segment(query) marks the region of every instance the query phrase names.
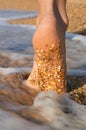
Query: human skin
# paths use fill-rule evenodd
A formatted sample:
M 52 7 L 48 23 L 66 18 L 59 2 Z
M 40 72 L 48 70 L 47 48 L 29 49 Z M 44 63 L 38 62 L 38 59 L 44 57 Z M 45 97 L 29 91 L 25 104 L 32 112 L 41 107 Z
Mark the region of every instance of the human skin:
M 31 89 L 41 92 L 39 91 L 43 91 L 52 90 L 60 94 L 65 93 L 66 91 L 66 58 L 65 39 L 65 34 L 68 24 L 68 18 L 66 12 L 66 0 L 37 0 L 39 8 L 39 14 L 37 18 L 37 29 L 33 37 L 34 58 L 33 68 L 31 73 L 27 80 L 24 82 L 26 83 L 28 87 L 33 88 Z

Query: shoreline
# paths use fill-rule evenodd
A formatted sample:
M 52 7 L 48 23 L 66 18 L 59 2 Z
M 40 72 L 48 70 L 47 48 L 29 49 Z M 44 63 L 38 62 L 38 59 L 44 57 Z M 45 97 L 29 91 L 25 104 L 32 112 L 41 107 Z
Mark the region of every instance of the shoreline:
M 69 20 L 69 26 L 67 30 L 68 32 L 82 34 L 82 35 L 86 35 L 86 12 L 85 14 L 86 10 L 85 12 L 86 8 L 86 0 L 82 0 L 84 1 L 80 0 L 79 1 L 77 0 L 71 0 L 67 2 L 67 9 Z M 35 11 L 33 10 L 37 11 L 38 9 L 37 2 L 34 0 L 29 0 L 29 3 L 28 0 L 7 0 L 9 1 L 4 0 L 0 0 L 0 9 L 11 10 L 27 11 Z M 12 20 L 7 21 L 11 24 L 26 24 L 35 25 L 36 23 L 36 18 L 23 18 L 25 19 L 21 19 L 17 20 L 18 19 Z

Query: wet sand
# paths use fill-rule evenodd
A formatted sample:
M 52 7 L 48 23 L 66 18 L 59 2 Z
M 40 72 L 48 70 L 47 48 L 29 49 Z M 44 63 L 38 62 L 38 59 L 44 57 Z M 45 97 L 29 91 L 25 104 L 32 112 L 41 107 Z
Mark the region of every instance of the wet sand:
M 7 9 L 16 10 L 26 10 L 24 11 L 31 10 L 37 10 L 37 5 L 36 0 L 6 0 L 8 1 L 4 0 L 0 0 L 0 9 L 5 9 L 9 10 Z
M 81 34 L 86 35 L 86 0 L 81 1 L 83 0 L 76 1 L 78 0 L 70 0 L 69 2 L 68 0 L 67 7 L 68 16 L 70 21 L 68 29 L 69 32 L 77 33 Z M 33 10 L 38 10 L 37 2 L 34 0 L 11 0 L 13 1 L 9 0 L 8 1 L 4 0 L 0 0 L 0 9 L 5 9 L 20 10 L 30 11 Z M 25 18 L 27 19 L 15 20 L 10 21 L 10 23 L 15 24 L 34 24 L 32 25 L 36 24 L 36 18 L 31 19 Z
M 77 85 L 81 87 L 81 89 L 79 88 L 77 92 L 75 89 L 75 91 L 74 95 L 72 91 L 71 96 L 71 97 L 75 98 L 80 104 L 84 104 L 85 105 L 80 105 L 75 102 L 74 102 L 69 98 L 68 94 L 63 95 L 59 95 L 55 93 L 50 91 L 42 93 L 40 93 L 36 98 L 36 95 L 37 93 L 31 91 L 28 87 L 23 85 L 22 82 L 22 80 L 26 80 L 29 75 L 29 73 L 24 73 L 18 74 L 19 73 L 7 76 L 2 76 L 1 74 L 2 78 L 0 80 L 0 106 L 1 110 L 5 110 L 11 113 L 15 113 L 21 117 L 22 117 L 27 120 L 29 124 L 33 123 L 32 128 L 34 129 L 34 124 L 41 128 L 38 128 L 41 130 L 42 127 L 42 125 L 48 124 L 46 125 L 52 126 L 51 129 L 52 130 L 55 128 L 59 129 L 60 126 L 62 130 L 71 130 L 70 128 L 73 128 L 73 130 L 77 130 L 77 128 L 81 128 L 84 130 L 84 128 L 86 128 L 85 122 L 86 118 L 82 115 L 84 114 L 85 116 L 86 106 L 85 107 L 86 99 L 86 84 L 84 87 L 83 84 L 85 83 L 85 81 L 86 77 L 80 76 L 82 77 L 69 76 L 68 78 L 68 82 L 71 84 L 68 84 L 69 90 L 72 89 L 72 90 L 76 88 L 74 88 L 72 87 Z M 12 115 L 12 120 L 13 120 L 15 116 L 18 120 L 18 118 L 15 114 L 13 117 Z M 22 128 L 22 130 L 28 130 L 30 126 L 28 126 L 28 129 Z M 9 122 L 9 115 L 7 115 L 7 118 Z M 14 123 L 11 127 L 15 128 Z M 3 116 L 0 116 L 1 118 L 5 120 Z M 24 120 L 22 123 L 23 126 L 24 122 Z M 17 126 L 18 129 L 20 125 Z M 45 130 L 49 130 L 47 129 L 42 129 Z M 67 126 L 64 124 L 68 124 Z M 82 85 L 83 87 L 83 89 L 82 90 Z M 6 124 L 3 125 L 6 126 Z M 1 125 L 0 128 L 2 128 Z M 8 128 L 4 129 L 6 130 Z M 39 130 L 38 129 L 35 128 L 37 130 Z M 16 121 L 15 119 L 14 122 Z M 48 112 L 48 116 L 47 114 Z
M 0 65 L 1 69 L 0 70 L 5 73 L 6 69 L 5 68 L 9 69 L 6 71 L 9 71 L 11 67 L 12 68 L 15 70 L 16 70 L 16 66 L 18 71 L 17 74 L 19 72 L 20 68 L 25 67 L 29 68 L 28 69 L 32 67 L 33 61 L 33 51 L 31 41 L 32 43 L 32 37 L 35 30 L 35 28 L 31 28 L 27 26 L 28 27 L 19 27 L 18 25 L 16 26 L 11 25 L 7 26 L 1 26 L 1 31 L 0 36 L 1 40 L 0 45 L 1 50 L 0 53 Z M 74 69 L 85 70 L 85 64 L 86 58 L 85 60 L 86 55 L 85 50 L 86 52 L 85 45 L 85 40 L 81 40 L 81 38 L 79 39 L 75 39 L 77 40 L 71 39 L 66 39 L 66 43 L 67 57 L 67 69 L 71 70 Z M 86 102 L 86 89 L 85 87 L 83 88 L 83 85 L 85 85 L 86 80 L 81 78 L 82 77 L 76 77 L 72 76 L 74 77 L 70 80 L 73 82 L 67 82 L 71 84 L 66 85 L 68 86 L 68 91 L 76 101 L 82 104 L 85 104 Z M 7 78 L 2 80 L 5 81 L 5 84 L 8 84 L 9 87 L 10 82 L 14 82 L 15 84 L 12 83 L 13 87 L 14 86 L 20 81 L 22 82 L 22 81 L 20 77 L 16 78 L 12 78 L 14 79 L 14 81 L 10 81 L 13 79 L 8 76 L 9 80 L 9 83 L 7 83 Z M 73 38 L 77 37 L 74 34 Z M 79 83 L 78 85 L 76 81 L 80 82 Z M 81 97 L 84 97 L 85 100 L 81 100 L 84 99 Z M 83 93 L 83 89 L 84 90 L 85 93 Z M 15 77 L 15 74 L 12 76 Z M 76 90 L 73 92 L 71 91 Z M 8 52 L 5 51 L 8 50 Z M 77 79 L 80 78 L 80 80 Z M 84 37 L 83 35 L 82 37 Z M 16 44 L 13 44 L 14 43 Z M 82 60 L 79 60 L 80 59 Z M 79 88 L 81 89 L 78 89 Z M 82 94 L 79 94 L 80 93 Z M 78 95 L 80 96 L 77 96 Z M 79 98 L 76 98 L 77 97 Z
M 10 74 L 8 75 L 6 74 L 4 75 L 0 73 L 0 107 L 3 111 L 4 110 L 17 113 L 19 115 L 24 118 L 28 120 L 29 125 L 27 129 L 24 127 L 25 130 L 29 130 L 30 124 L 32 125 L 32 129 L 30 130 L 34 129 L 34 125 L 38 125 L 37 130 L 42 129 L 42 125 L 40 124 L 47 124 L 47 122 L 50 122 L 49 127 L 50 125 L 56 128 L 60 129 L 59 126 L 63 129 L 60 130 L 66 130 L 70 128 L 72 128 L 75 130 L 81 128 L 86 128 L 85 122 L 86 122 L 85 112 L 86 98 L 86 75 L 77 75 L 77 76 L 72 74 L 67 76 L 67 94 L 62 95 L 64 96 L 60 96 L 57 94 L 52 92 L 48 92 L 40 93 L 37 98 L 38 99 L 35 98 L 38 93 L 36 93 L 28 88 L 28 87 L 23 85 L 22 81 L 26 80 L 29 75 L 29 68 L 32 66 L 32 56 L 31 58 L 30 52 L 32 55 L 32 50 L 26 50 L 27 56 L 26 56 L 21 53 L 22 52 L 24 53 L 24 47 L 20 54 L 15 54 L 14 56 L 13 52 L 7 55 L 4 49 L 5 48 L 2 48 L 3 56 L 1 52 L 0 57 L 0 66 L 6 73 L 5 68 L 9 73 L 9 70 L 12 66 L 12 71 L 17 70 L 16 67 L 20 67 L 18 69 L 22 67 L 27 67 L 28 71 L 23 73 L 24 72 Z M 86 34 L 86 25 L 85 20 L 86 22 L 85 12 L 86 0 L 81 1 L 75 0 L 69 0 L 68 3 L 67 7 L 68 11 L 68 15 L 70 19 L 70 24 L 68 30 L 68 31 L 73 32 L 77 32 L 82 34 Z M 37 10 L 38 6 L 37 8 L 36 0 L 24 0 L 0 0 L 0 9 L 25 10 Z M 71 69 L 71 67 L 74 63 L 75 66 L 80 65 L 80 60 L 79 63 L 75 62 L 78 56 L 84 53 L 85 53 L 84 46 L 81 51 L 81 45 L 79 49 L 79 41 L 75 41 L 76 42 L 70 40 L 67 45 L 69 50 L 68 57 L 69 55 L 69 69 Z M 28 19 L 14 20 L 10 21 L 10 23 L 15 24 L 35 24 L 36 17 L 32 19 Z M 14 35 L 13 35 L 11 43 L 20 43 L 18 42 L 22 43 L 21 34 L 20 36 L 21 33 L 17 34 L 20 40 L 15 42 Z M 3 121 L 2 123 L 0 120 L 0 127 L 2 130 L 2 125 L 4 122 L 4 126 L 6 126 L 4 114 L 0 113 L 0 117 L 4 120 Z M 15 118 L 13 126 L 11 124 L 12 129 L 15 128 Z M 5 32 L 1 34 L 6 38 L 7 34 L 5 35 L 6 30 Z M 15 115 L 14 114 L 11 120 L 15 117 L 18 119 L 19 118 Z M 7 119 L 10 123 L 9 116 L 9 115 L 7 115 Z M 19 126 L 24 123 L 24 121 L 18 126 L 16 126 L 19 130 Z M 26 38 L 25 36 L 23 43 L 25 46 L 25 42 Z M 7 42 L 4 41 L 3 44 L 5 47 Z M 11 36 L 12 32 L 8 33 L 10 38 Z M 69 43 L 74 44 L 71 48 Z M 32 42 L 27 40 L 28 44 Z M 7 36 L 8 40 L 8 44 L 10 40 Z M 31 33 L 30 32 L 28 33 L 27 31 L 27 35 Z M 13 59 L 12 61 L 12 54 L 14 58 Z M 55 128 L 49 128 L 49 129 L 50 130 Z M 32 37 L 28 37 L 29 40 Z M 22 58 L 18 56 L 22 55 Z M 36 99 L 34 104 L 34 98 Z M 77 102 L 73 102 L 74 99 Z M 49 130 L 44 128 L 43 130 Z M 75 56 L 76 54 L 75 59 L 74 58 L 74 54 Z M 77 42 L 78 42 L 78 46 L 77 47 Z M 16 47 L 15 45 L 13 49 Z M 76 50 L 78 51 L 74 51 L 74 49 Z M 29 54 L 30 56 L 29 58 L 28 56 Z M 34 122 L 35 124 L 31 124 Z M 7 128 L 4 130 L 8 130 Z M 75 103 L 78 102 L 79 104 Z M 11 130 L 10 127 L 9 130 Z M 9 45 L 12 46 L 11 44 Z M 14 50 L 9 50 L 12 51 Z M 73 100 L 70 99 L 72 98 Z M 40 126 L 41 128 L 38 127 Z M 73 63 L 72 62 L 73 59 Z
M 1 76 L 0 81 L 0 101 L 4 101 L 4 100 L 4 98 L 8 95 L 7 99 L 5 101 L 10 102 L 10 101 L 13 102 L 13 101 L 17 103 L 29 105 L 32 105 L 33 103 L 33 101 L 35 97 L 38 93 L 36 93 L 36 92 L 29 89 L 25 86 L 24 85 L 22 81 L 26 80 L 28 78 L 29 74 L 30 73 L 23 72 L 25 73 L 17 73 L 6 75 L 0 75 Z M 76 101 L 77 102 L 81 104 L 82 104 L 86 105 L 86 76 L 80 75 L 82 76 L 76 76 L 71 74 L 67 76 L 67 93 L 69 93 L 70 97 Z

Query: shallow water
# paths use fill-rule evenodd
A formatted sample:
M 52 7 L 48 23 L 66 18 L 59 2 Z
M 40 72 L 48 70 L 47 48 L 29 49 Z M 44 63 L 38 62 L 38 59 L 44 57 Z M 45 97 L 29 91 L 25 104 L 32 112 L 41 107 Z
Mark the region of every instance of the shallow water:
M 0 27 L 0 52 L 2 52 L 2 51 L 6 53 L 7 51 L 11 53 L 15 52 L 16 53 L 20 54 L 24 54 L 28 55 L 28 57 L 32 55 L 33 56 L 32 39 L 32 37 L 35 31 L 35 26 L 19 25 L 1 24 Z M 67 58 L 67 68 L 70 69 L 77 69 L 75 68 L 82 69 L 86 69 L 86 44 L 85 40 L 86 42 L 86 37 L 84 36 L 74 35 L 67 33 L 66 38 L 67 36 L 66 40 L 66 44 Z
M 12 53 L 14 52 L 22 54 L 25 54 L 29 56 L 27 57 L 33 56 L 32 39 L 32 37 L 34 33 L 36 28 L 35 26 L 25 25 L 13 25 L 6 23 L 6 20 L 8 20 L 16 18 L 16 19 L 28 17 L 35 17 L 37 14 L 37 12 L 33 12 L 17 11 L 12 11 L 6 10 L 8 11 L 2 10 L 0 10 L 0 51 L 3 51 L 3 53 L 8 51 Z M 86 40 L 86 36 L 82 36 L 80 35 L 67 33 L 66 36 L 66 41 L 67 59 L 67 68 L 70 69 L 82 69 L 86 70 Z M 33 61 L 33 58 L 32 59 Z
M 37 12 L 35 11 L 30 11 L 32 12 L 28 11 L 23 11 L 11 10 L 12 11 L 8 10 L 0 10 L 0 20 L 5 20 L 3 21 L 7 20 L 14 19 L 29 18 L 36 17 L 37 16 Z
M 23 88 L 19 89 L 18 87 L 20 87 L 16 84 L 19 84 L 21 88 L 20 79 L 18 78 L 14 75 L 14 78 L 10 78 L 8 75 L 7 81 L 4 80 L 0 85 L 1 89 L 1 91 L 4 87 L 9 94 L 8 88 L 12 86 L 12 91 L 13 95 L 11 95 L 13 100 L 12 104 L 7 104 L 6 103 L 7 97 L 3 98 L 4 102 L 0 104 L 0 125 L 0 129 L 5 130 L 12 130 L 13 128 L 17 130 L 33 130 L 34 128 L 38 130 L 51 130 L 55 128 L 57 129 L 57 128 L 61 130 L 77 130 L 86 128 L 86 106 L 82 105 L 82 106 L 70 100 L 68 96 L 66 94 L 62 97 L 52 92 L 50 92 L 46 93 L 46 92 L 42 93 L 36 98 L 35 103 L 32 108 L 30 110 L 27 104 L 29 103 L 30 97 L 25 99 L 25 95 L 28 96 L 27 91 L 23 91 L 27 88 Z M 16 19 L 28 17 L 35 17 L 36 13 L 27 12 L 23 11 L 22 12 L 16 11 L 7 11 L 1 10 L 0 13 L 0 74 L 6 74 L 18 72 L 18 73 L 23 72 L 30 72 L 32 67 L 33 61 L 33 56 L 34 54 L 32 46 L 32 37 L 36 29 L 36 27 L 35 26 L 25 25 L 12 25 L 6 22 L 8 20 L 17 18 Z M 85 69 L 86 71 L 86 37 L 84 36 L 74 34 L 66 33 L 66 40 L 67 60 L 67 65 L 68 71 L 69 69 L 71 73 L 75 73 L 76 72 L 72 69 L 77 69 L 76 71 L 79 76 L 80 73 L 80 69 L 84 71 L 81 71 L 81 75 L 85 75 L 86 77 Z M 27 119 L 33 117 L 41 120 L 46 119 L 50 120 L 50 124 L 52 127 L 47 126 L 43 126 L 36 123 L 32 123 L 31 120 L 27 122 L 27 121 L 10 112 L 11 113 L 6 113 L 5 111 L 1 110 L 1 108 L 5 108 L 8 107 L 12 109 L 12 105 L 14 110 L 19 104 L 18 112 L 18 114 L 19 114 Z M 16 97 L 18 101 L 22 100 L 18 104 L 14 103 L 14 97 Z M 70 82 L 72 86 L 72 80 L 70 78 Z M 21 90 L 27 94 L 22 93 L 21 95 Z M 27 101 L 26 105 L 23 104 Z M 19 83 L 16 81 L 19 80 Z M 40 107 L 40 111 L 39 113 L 39 109 Z M 18 88 L 19 90 L 17 91 Z

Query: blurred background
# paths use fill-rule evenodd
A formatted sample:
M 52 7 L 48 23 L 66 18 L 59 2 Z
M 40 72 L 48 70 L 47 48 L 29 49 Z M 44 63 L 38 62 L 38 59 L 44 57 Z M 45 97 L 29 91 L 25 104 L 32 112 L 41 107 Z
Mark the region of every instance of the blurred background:
M 86 0 L 67 0 L 67 10 L 68 16 L 70 21 L 68 29 L 68 32 L 78 33 L 84 35 L 86 35 Z M 11 10 L 18 10 L 29 11 L 38 10 L 37 4 L 36 0 L 0 0 L 0 9 Z M 15 20 L 17 19 L 9 21 L 10 23 L 15 24 L 15 23 L 18 24 L 35 24 L 35 22 L 36 18 L 29 18 L 28 20 L 28 16 L 27 18 L 24 19 L 24 18 L 20 20 Z
M 65 94 L 61 99 L 60 101 L 58 95 L 54 101 L 54 96 L 51 92 L 46 97 L 46 94 L 37 100 L 38 109 L 34 109 L 32 108 L 30 112 L 27 108 L 28 104 L 32 102 L 32 97 L 30 98 L 31 94 L 27 91 L 27 87 L 22 86 L 22 80 L 28 77 L 33 65 L 33 61 L 34 53 L 32 45 L 32 39 L 33 35 L 36 30 L 36 20 L 38 8 L 37 4 L 37 0 L 0 0 L 0 130 L 14 130 L 12 129 L 21 130 L 34 130 L 34 127 L 36 130 L 40 129 L 45 130 L 52 130 L 44 127 L 43 129 L 39 121 L 34 124 L 30 122 L 34 120 L 30 117 L 37 118 L 41 120 L 47 119 L 47 115 L 48 115 L 49 115 L 50 125 L 56 128 L 63 128 L 60 130 L 69 130 L 73 128 L 73 130 L 81 130 L 78 128 L 83 128 L 82 130 L 86 130 L 86 117 L 86 60 L 86 0 L 67 0 L 67 11 L 69 19 L 69 26 L 67 30 L 66 37 L 66 50 L 67 68 L 69 76 L 68 77 L 68 90 L 76 102 L 84 104 L 83 106 L 79 105 L 78 107 L 76 103 L 70 101 L 68 96 L 67 98 Z M 30 121 L 26 122 L 22 121 L 22 118 L 19 118 L 15 115 L 10 115 L 1 110 L 12 110 Z M 39 110 L 40 103 L 42 112 Z M 32 110 L 37 110 L 37 116 L 35 112 Z M 54 118 L 50 117 L 54 116 L 56 120 L 54 123 Z M 53 102 L 58 105 L 53 105 L 52 102 Z M 40 117 L 40 112 L 43 113 Z M 52 109 L 49 111 L 50 106 Z M 46 112 L 51 112 L 48 114 Z M 43 115 L 45 115 L 43 119 Z M 53 120 L 51 123 L 51 119 Z M 31 117 L 30 115 L 31 112 Z M 39 125 L 40 124 L 40 128 Z
M 33 48 L 32 48 L 32 38 L 36 28 L 35 26 L 36 25 L 36 17 L 37 17 L 38 5 L 37 5 L 37 1 L 36 0 L 0 0 L 0 60 L 2 62 L 0 64 L 1 67 L 32 67 L 32 63 L 33 63 Z M 69 18 L 69 25 L 67 31 L 68 33 L 66 33 L 67 67 L 68 69 L 86 69 L 86 0 L 67 0 L 67 13 Z M 19 55 L 17 56 L 17 54 L 26 54 L 27 55 L 26 58 L 23 58 L 23 61 L 19 63 L 19 60 L 21 60 L 21 58 L 18 59 L 18 57 L 20 57 Z M 17 53 L 16 56 L 14 56 L 14 52 Z M 76 33 L 73 36 L 72 33 Z M 13 58 L 9 57 L 13 55 Z M 80 34 L 81 36 L 77 35 L 76 34 Z M 15 58 L 14 57 L 17 57 L 17 59 Z M 21 56 L 21 57 L 24 57 L 24 56 Z M 2 68 L 1 68 L 1 71 L 2 71 Z M 10 53 L 10 55 L 9 54 Z

